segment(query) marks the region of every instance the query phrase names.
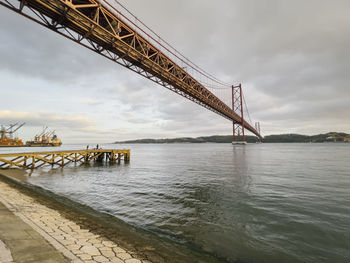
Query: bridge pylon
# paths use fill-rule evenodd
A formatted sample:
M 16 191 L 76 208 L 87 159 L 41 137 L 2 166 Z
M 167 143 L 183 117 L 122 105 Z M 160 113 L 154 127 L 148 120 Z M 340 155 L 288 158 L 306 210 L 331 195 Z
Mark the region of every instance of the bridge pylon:
M 243 101 L 242 85 L 240 84 L 236 86 L 232 86 L 232 110 L 239 115 L 241 123 L 240 124 L 234 121 L 233 122 L 233 137 L 232 144 L 247 144 L 245 137 L 245 122 L 244 118 Z

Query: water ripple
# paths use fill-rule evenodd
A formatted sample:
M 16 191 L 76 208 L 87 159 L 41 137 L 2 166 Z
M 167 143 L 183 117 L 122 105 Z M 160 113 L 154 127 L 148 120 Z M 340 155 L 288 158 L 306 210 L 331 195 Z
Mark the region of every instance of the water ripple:
M 97 210 L 107 212 L 129 223 L 157 234 L 207 251 L 234 262 L 267 262 L 271 263 L 326 262 L 350 263 L 350 161 L 350 144 L 265 144 L 237 147 L 227 144 L 174 145 L 134 145 L 130 147 L 132 151 L 132 159 L 129 165 L 69 167 L 65 169 L 35 171 L 29 181 L 92 207 Z

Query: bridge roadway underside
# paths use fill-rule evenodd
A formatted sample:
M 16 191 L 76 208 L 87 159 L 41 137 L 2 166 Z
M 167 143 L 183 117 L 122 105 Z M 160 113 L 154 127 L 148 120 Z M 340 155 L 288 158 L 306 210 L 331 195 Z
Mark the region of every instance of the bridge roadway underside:
M 190 100 L 240 125 L 244 122 L 244 127 L 257 136 L 261 137 L 254 127 L 244 120 L 233 110 L 183 69 L 126 23 L 116 12 L 112 11 L 113 7 L 107 1 L 103 0 L 99 1 L 95 0 L 0 0 L 0 4 L 48 28 L 76 42 L 125 67 L 165 87 Z

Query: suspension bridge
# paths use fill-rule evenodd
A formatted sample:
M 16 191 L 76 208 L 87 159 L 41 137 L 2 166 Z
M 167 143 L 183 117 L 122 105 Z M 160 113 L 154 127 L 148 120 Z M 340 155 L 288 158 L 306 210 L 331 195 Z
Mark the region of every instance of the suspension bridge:
M 116 0 L 0 0 L 1 5 L 75 42 L 145 77 L 184 97 L 233 122 L 233 141 L 245 140 L 245 130 L 251 131 L 261 141 L 260 125 L 257 121 L 253 127 L 245 101 L 241 85 L 232 85 L 220 80 L 204 70 L 179 52 L 171 45 L 135 16 L 123 5 Z

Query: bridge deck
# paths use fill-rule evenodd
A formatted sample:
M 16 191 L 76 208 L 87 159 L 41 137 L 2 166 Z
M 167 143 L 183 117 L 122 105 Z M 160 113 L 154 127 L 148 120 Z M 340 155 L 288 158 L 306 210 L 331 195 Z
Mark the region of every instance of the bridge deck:
M 7 154 L 0 154 L 0 169 L 17 168 L 29 169 L 33 169 L 41 167 L 45 165 L 49 165 L 53 166 L 63 167 L 70 163 L 87 163 L 91 161 L 95 161 L 102 162 L 104 161 L 113 162 L 124 160 L 126 162 L 130 160 L 130 150 L 126 149 L 118 150 L 120 149 L 93 149 L 91 150 L 83 150 L 42 152 L 11 153 Z

